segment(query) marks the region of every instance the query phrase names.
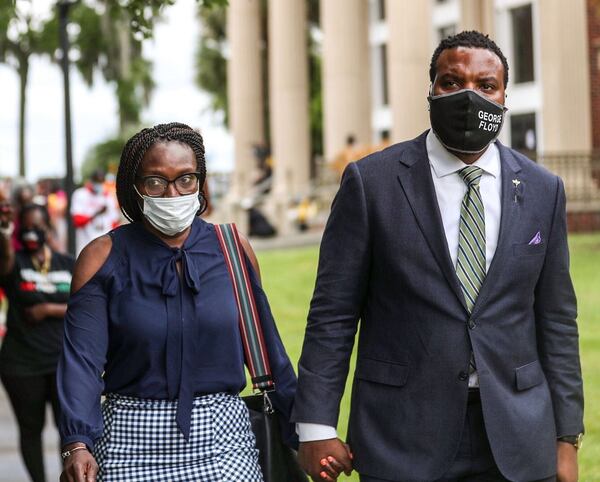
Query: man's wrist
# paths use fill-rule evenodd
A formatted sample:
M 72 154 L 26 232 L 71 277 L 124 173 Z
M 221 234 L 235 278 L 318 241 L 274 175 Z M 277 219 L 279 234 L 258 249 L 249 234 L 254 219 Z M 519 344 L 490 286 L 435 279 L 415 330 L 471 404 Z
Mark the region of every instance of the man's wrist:
M 576 435 L 572 435 L 562 436 L 557 438 L 558 441 L 561 442 L 569 444 L 573 446 L 578 450 L 581 448 L 583 441 L 583 433 L 580 433 Z
M 322 424 L 308 423 L 300 422 L 296 424 L 296 431 L 299 437 L 299 442 L 308 442 L 312 441 L 333 439 L 337 438 L 337 432 L 335 427 Z

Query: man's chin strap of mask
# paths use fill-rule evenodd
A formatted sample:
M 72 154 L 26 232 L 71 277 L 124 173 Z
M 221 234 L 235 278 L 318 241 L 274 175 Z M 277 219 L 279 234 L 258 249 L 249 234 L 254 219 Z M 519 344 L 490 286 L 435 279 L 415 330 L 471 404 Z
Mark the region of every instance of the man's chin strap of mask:
M 495 141 L 501 130 L 507 108 L 487 98 L 483 95 L 471 89 L 464 89 L 447 94 L 433 95 L 432 86 L 430 86 L 429 107 L 431 127 L 436 136 L 448 150 L 469 154 L 479 153 L 486 149 L 489 144 Z

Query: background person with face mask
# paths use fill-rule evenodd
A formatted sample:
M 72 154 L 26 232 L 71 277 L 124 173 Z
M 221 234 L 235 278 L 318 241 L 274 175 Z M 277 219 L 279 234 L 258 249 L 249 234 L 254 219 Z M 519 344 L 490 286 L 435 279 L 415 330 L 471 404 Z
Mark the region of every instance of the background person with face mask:
M 71 204 L 71 214 L 76 235 L 76 254 L 78 255 L 87 244 L 94 239 L 108 232 L 119 224 L 120 218 L 116 201 L 112 193 L 104 187 L 105 173 L 101 170 L 96 170 L 85 185 L 77 189 L 73 193 Z
M 19 229 L 18 236 L 22 249 L 15 253 L 10 242 L 12 227 L 10 222 L 11 210 L 5 202 L 0 207 L 0 285 L 7 294 L 9 305 L 7 317 L 7 332 L 0 350 L 0 377 L 9 397 L 19 428 L 21 455 L 32 482 L 45 481 L 41 434 L 45 423 L 46 404 L 51 404 L 56 424 L 58 421 L 58 399 L 56 387 L 56 369 L 62 346 L 63 318 L 66 311 L 74 262 L 73 257 L 52 251 L 47 242 L 50 230 L 49 217 L 45 208 L 35 204 L 28 204 L 22 207 L 19 216 Z
M 559 178 L 517 152 L 496 141 L 504 119 L 509 64 L 498 46 L 481 32 L 467 31 L 442 40 L 431 58 L 429 103 L 431 129 L 414 139 L 399 143 L 347 166 L 322 239 L 318 274 L 306 330 L 293 418 L 298 424 L 301 462 L 316 481 L 319 477 L 321 459 L 328 454 L 360 473 L 361 482 L 450 481 L 576 482 L 577 478 L 577 452 L 583 430 L 583 394 L 578 341 L 576 301 L 569 271 L 564 184 Z M 359 319 L 360 329 L 348 432 L 352 460 L 338 437 L 335 428 Z
M 63 482 L 124 481 L 167 481 L 217 480 L 259 482 L 262 478 L 246 407 L 238 395 L 245 385 L 244 360 L 236 302 L 230 277 L 214 226 L 200 219 L 205 203 L 202 187 L 206 177 L 203 140 L 200 134 L 186 125 L 175 122 L 141 130 L 128 141 L 123 150 L 117 176 L 117 194 L 122 210 L 131 222 L 91 242 L 80 254 L 74 276 L 73 290 L 65 320 L 65 345 L 58 371 L 58 387 L 63 416 L 60 423 L 64 460 Z M 296 383 L 295 374 L 279 337 L 259 277 L 258 263 L 247 241 L 242 241 L 276 388 L 271 400 L 283 417 L 289 417 Z M 296 437 L 291 423 L 284 423 L 287 441 L 292 445 Z M 107 396 L 101 408 L 101 393 Z

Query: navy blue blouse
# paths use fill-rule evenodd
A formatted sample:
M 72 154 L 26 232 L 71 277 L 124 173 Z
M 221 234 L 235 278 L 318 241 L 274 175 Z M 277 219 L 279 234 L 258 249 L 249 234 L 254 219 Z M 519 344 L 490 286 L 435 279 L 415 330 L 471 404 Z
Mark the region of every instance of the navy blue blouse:
M 244 358 L 237 311 L 231 279 L 213 225 L 197 218 L 192 225 L 189 236 L 181 249 L 172 248 L 136 222 L 112 231 L 112 248 L 107 260 L 91 280 L 71 296 L 65 318 L 64 349 L 58 368 L 58 389 L 62 412 L 59 428 L 63 445 L 77 441 L 93 447 L 103 428 L 100 405 L 101 393 L 114 393 L 141 398 L 178 400 L 177 422 L 184 436 L 188 435 L 193 396 L 219 392 L 239 393 L 245 386 Z M 246 260 L 268 351 L 276 389 L 271 401 L 288 421 L 296 385 L 296 377 L 278 334 L 265 294 L 250 263 Z M 293 426 L 285 423 L 287 440 L 293 444 Z M 181 275 L 177 273 L 176 261 L 181 261 Z

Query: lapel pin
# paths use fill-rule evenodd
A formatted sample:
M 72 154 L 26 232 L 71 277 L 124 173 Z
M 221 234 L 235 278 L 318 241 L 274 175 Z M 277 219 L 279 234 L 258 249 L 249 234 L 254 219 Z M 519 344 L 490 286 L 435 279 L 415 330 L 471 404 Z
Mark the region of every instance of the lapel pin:
M 514 186 L 514 202 L 517 203 L 518 201 L 517 194 L 518 196 L 518 187 L 521 183 L 522 182 L 518 179 L 513 179 L 512 182 Z

